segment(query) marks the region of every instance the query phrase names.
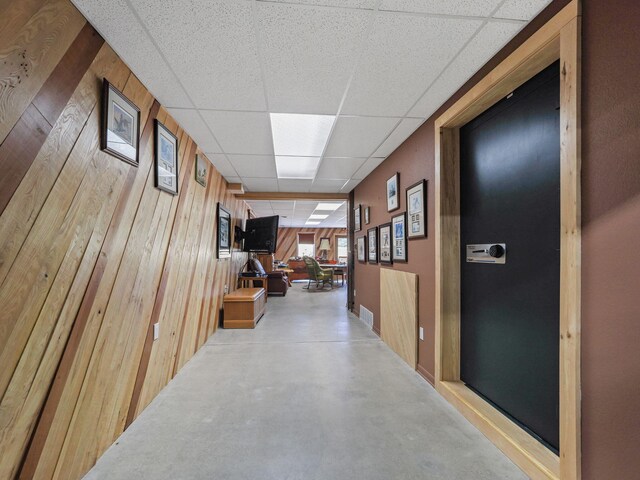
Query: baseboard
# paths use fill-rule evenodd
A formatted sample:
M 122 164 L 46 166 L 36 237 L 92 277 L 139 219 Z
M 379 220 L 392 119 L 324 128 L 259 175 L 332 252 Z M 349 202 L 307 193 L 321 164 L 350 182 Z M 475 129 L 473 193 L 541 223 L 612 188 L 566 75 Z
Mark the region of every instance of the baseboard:
M 381 335 L 380 329 L 378 328 L 374 325 L 373 324 L 372 330 L 374 333 L 380 337 Z
M 435 386 L 435 380 L 434 376 L 423 367 L 422 366 L 418 364 L 416 367 L 416 371 L 429 383 L 433 386 Z

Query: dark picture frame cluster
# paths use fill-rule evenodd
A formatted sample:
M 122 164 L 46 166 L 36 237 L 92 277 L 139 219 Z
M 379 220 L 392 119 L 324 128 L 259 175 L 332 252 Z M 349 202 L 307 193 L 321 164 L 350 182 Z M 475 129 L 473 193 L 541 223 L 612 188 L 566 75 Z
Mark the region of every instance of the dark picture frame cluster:
M 366 234 L 356 238 L 357 260 L 362 263 L 381 264 L 391 265 L 395 262 L 408 262 L 408 240 L 427 237 L 427 189 L 428 183 L 425 178 L 405 189 L 406 210 L 391 217 L 391 221 L 368 229 Z M 387 212 L 392 212 L 400 209 L 400 174 L 397 172 L 386 181 L 386 190 Z M 355 210 L 355 231 L 362 231 L 361 205 L 356 205 Z M 365 209 L 365 223 L 369 225 L 370 213 L 368 205 Z
M 141 118 L 140 109 L 104 77 L 103 84 L 100 135 L 101 150 L 135 167 L 139 167 L 140 157 L 139 143 L 141 138 L 140 122 Z M 177 137 L 164 125 L 158 119 L 154 119 L 154 173 L 155 187 L 172 195 L 178 195 L 179 170 L 178 157 L 179 145 Z M 229 258 L 232 252 L 232 221 L 230 212 L 219 202 L 217 208 L 217 250 L 216 255 L 218 259 Z M 203 187 L 207 187 L 208 166 L 207 161 L 203 156 L 198 154 L 195 161 L 195 181 Z

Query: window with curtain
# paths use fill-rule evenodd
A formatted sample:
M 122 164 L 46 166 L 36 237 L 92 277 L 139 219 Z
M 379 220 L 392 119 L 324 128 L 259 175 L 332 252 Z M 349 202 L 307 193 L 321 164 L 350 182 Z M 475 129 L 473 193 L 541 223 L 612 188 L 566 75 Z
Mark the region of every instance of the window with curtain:
M 345 261 L 348 255 L 348 240 L 346 236 L 339 236 L 341 237 L 336 237 L 337 243 L 336 241 L 337 251 L 337 260 L 341 260 L 344 259 Z
M 311 233 L 298 233 L 298 250 L 297 255 L 300 257 L 306 256 L 315 257 L 315 234 Z

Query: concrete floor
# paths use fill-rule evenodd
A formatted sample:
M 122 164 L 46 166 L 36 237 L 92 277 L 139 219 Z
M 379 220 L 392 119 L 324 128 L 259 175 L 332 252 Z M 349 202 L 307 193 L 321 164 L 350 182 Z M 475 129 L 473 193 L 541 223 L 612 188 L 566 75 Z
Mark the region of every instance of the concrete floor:
M 346 312 L 346 288 L 322 291 L 307 291 L 297 282 L 285 298 L 269 297 L 267 312 L 255 330 L 219 330 L 87 474 L 86 479 L 275 479 L 378 479 L 382 480 L 417 479 L 522 479 L 527 477 L 491 443 L 436 393 L 434 389 L 381 342 L 361 321 Z

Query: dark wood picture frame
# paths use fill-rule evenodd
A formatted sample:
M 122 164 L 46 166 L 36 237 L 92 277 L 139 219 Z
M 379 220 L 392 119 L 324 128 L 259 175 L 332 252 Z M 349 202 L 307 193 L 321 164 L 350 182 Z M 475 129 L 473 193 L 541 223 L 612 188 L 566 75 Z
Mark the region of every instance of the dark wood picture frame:
M 159 120 L 155 119 L 154 122 L 154 175 L 155 187 L 173 195 L 178 195 L 179 174 L 178 153 L 179 146 L 177 137 L 162 124 Z M 175 171 L 175 188 L 171 188 L 164 179 L 166 175 L 160 175 L 160 169 L 168 171 L 165 167 L 167 159 L 161 158 L 166 154 L 162 152 L 161 141 L 163 138 L 169 141 L 173 149 L 173 167 Z
M 378 226 L 378 259 L 380 264 L 384 264 L 391 265 L 393 262 L 393 238 L 392 223 L 386 223 Z M 388 240 L 388 257 L 383 257 L 383 253 L 385 250 L 383 243 L 383 230 L 387 230 Z
M 404 263 L 408 262 L 407 220 L 406 211 L 400 214 L 395 216 L 391 218 L 393 246 L 392 247 L 392 257 L 394 262 L 400 262 Z M 403 237 L 400 241 L 402 242 L 404 253 L 404 257 L 397 257 L 396 248 L 397 242 L 399 238 L 396 225 L 396 219 L 402 219 L 402 223 Z
M 406 235 L 408 240 L 427 237 L 427 189 L 428 183 L 426 179 L 423 179 L 408 187 L 405 192 L 406 202 L 407 206 L 406 215 L 407 226 Z M 421 194 L 419 197 L 420 204 L 420 209 L 413 212 L 414 206 L 410 202 L 411 191 L 417 187 L 421 187 Z M 421 226 L 420 230 L 415 230 L 415 222 L 420 222 Z
M 366 263 L 367 253 L 367 244 L 366 239 L 367 237 L 363 235 L 363 236 L 358 237 L 356 240 L 356 255 L 358 262 L 365 263 Z M 362 255 L 360 255 L 361 252 L 360 248 L 360 244 L 362 241 Z
M 204 187 L 208 186 L 207 185 L 207 181 L 209 168 L 208 162 L 205 157 L 201 154 L 196 154 L 194 173 L 195 171 L 195 179 L 197 183 Z
M 361 231 L 362 229 L 362 221 L 361 206 L 359 203 L 358 206 L 354 208 L 354 231 Z
M 101 122 L 100 131 L 101 135 L 100 144 L 101 150 L 119 159 L 136 167 L 139 165 L 139 142 L 141 134 L 140 128 L 141 116 L 139 108 L 119 90 L 105 78 L 103 80 Z M 130 141 L 123 139 L 117 133 L 110 129 L 110 120 L 116 120 L 111 118 L 110 109 L 111 103 L 117 106 L 121 114 L 132 117 L 133 122 L 132 127 L 134 131 L 130 136 Z M 131 148 L 135 149 L 135 154 L 126 152 Z M 113 94 L 115 100 L 110 100 L 110 94 Z M 115 141 L 117 138 L 124 141 Z M 113 110 L 115 117 L 115 107 Z M 119 101 L 115 102 L 116 97 Z
M 218 201 L 217 208 L 217 220 L 216 224 L 217 226 L 216 230 L 217 234 L 216 241 L 216 255 L 218 259 L 230 258 L 232 246 L 231 213 Z
M 371 228 L 367 230 L 367 259 L 368 263 L 373 264 L 377 264 L 379 256 L 378 254 L 379 250 L 378 233 L 378 226 Z M 372 258 L 371 252 L 372 246 L 376 256 Z M 371 234 L 375 235 L 374 241 L 372 242 Z
M 400 209 L 400 173 L 396 172 L 394 175 L 387 179 L 385 189 L 385 196 L 387 204 L 387 211 L 390 212 Z M 395 192 L 392 196 L 390 193 L 390 182 L 394 181 L 395 185 Z M 391 199 L 395 199 L 395 206 L 391 203 Z
M 364 210 L 364 223 L 367 225 L 371 224 L 370 223 L 370 208 L 368 205 Z

